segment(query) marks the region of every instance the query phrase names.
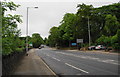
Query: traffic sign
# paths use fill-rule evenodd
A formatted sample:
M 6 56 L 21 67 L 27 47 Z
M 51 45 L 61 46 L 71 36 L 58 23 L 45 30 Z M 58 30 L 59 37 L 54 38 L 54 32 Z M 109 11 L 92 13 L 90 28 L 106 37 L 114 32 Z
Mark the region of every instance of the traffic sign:
M 73 45 L 71 46 L 76 46 L 78 44 L 74 43 L 70 43 Z
M 83 43 L 83 39 L 77 39 L 77 43 Z
M 31 43 L 29 43 L 29 46 L 33 46 L 33 44 Z

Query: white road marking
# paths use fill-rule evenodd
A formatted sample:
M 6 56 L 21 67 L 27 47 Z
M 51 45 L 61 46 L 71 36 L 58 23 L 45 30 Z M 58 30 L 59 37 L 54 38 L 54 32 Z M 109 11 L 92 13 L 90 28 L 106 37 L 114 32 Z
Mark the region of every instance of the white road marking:
M 111 64 L 120 65 L 117 61 L 108 59 L 106 60 L 105 58 L 104 60 L 99 58 L 89 56 L 77 55 L 69 53 L 57 52 L 56 53 L 64 54 L 65 55 L 72 56 L 80 58 L 87 59 L 95 60 L 101 62 L 107 63 Z
M 82 75 L 79 73 L 77 74 L 75 75 Z
M 60 60 L 54 57 L 51 57 L 54 59 L 58 61 L 60 61 Z
M 54 75 L 56 76 L 56 73 L 52 70 L 51 69 L 43 60 L 41 60 L 45 65 L 53 74 Z
M 73 68 L 83 72 L 86 73 L 90 73 L 82 69 L 76 67 L 70 64 L 66 63 L 65 64 Z
M 47 56 L 49 56 L 48 53 Z
M 91 58 L 94 60 L 99 60 L 99 58 L 93 58 L 95 57 Z

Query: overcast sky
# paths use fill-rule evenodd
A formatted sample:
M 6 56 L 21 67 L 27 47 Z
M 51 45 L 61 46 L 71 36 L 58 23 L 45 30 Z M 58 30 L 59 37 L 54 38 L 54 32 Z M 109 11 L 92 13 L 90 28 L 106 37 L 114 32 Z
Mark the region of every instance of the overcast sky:
M 60 22 L 62 19 L 65 13 L 76 13 L 77 11 L 77 7 L 76 9 L 77 4 L 85 3 L 86 4 L 91 4 L 95 7 L 99 7 L 104 5 L 108 5 L 110 4 L 119 2 L 120 0 L 10 0 L 12 1 L 16 3 L 16 4 L 20 4 L 21 5 L 17 10 L 17 11 L 11 13 L 15 14 L 19 14 L 23 16 L 22 19 L 23 23 L 19 24 L 18 23 L 18 28 L 21 29 L 22 35 L 20 36 L 26 36 L 26 18 L 27 8 L 25 7 L 32 7 L 36 6 L 40 8 L 37 9 L 31 8 L 29 8 L 29 36 L 30 36 L 34 33 L 39 33 L 43 38 L 48 37 L 50 28 L 54 26 L 59 26 Z

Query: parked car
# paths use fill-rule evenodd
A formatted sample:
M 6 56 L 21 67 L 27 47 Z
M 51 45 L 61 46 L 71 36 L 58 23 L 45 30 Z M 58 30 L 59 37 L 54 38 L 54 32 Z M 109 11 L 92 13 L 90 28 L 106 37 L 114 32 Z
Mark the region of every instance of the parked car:
M 106 48 L 106 47 L 102 45 L 98 45 L 94 48 L 97 50 L 105 50 Z
M 95 48 L 95 46 L 92 46 L 88 47 L 88 50 L 94 50 Z
M 44 48 L 43 44 L 41 47 L 42 48 Z
M 44 45 L 41 45 L 39 48 L 39 49 L 44 48 Z
M 41 47 L 40 45 L 39 49 L 43 48 Z

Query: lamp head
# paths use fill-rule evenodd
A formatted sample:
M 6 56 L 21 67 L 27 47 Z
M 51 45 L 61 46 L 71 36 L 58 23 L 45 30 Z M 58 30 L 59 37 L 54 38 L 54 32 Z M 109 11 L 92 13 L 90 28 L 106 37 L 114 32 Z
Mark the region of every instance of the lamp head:
M 39 7 L 35 7 L 33 8 L 37 8 Z

